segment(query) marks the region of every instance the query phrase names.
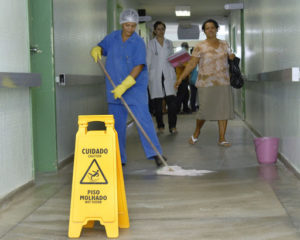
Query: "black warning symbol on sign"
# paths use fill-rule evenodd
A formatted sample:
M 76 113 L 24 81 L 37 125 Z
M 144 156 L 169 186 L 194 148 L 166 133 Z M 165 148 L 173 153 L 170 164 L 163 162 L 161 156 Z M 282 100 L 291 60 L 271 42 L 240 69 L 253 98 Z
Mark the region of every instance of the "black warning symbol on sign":
M 106 178 L 96 160 L 97 159 L 94 159 L 85 173 L 83 177 L 80 182 L 80 184 L 108 184 L 108 182 Z

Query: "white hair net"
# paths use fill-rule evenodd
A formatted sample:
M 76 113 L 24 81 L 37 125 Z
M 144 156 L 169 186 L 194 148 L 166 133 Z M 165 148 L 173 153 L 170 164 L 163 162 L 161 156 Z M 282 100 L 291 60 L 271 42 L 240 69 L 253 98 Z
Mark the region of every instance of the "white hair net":
M 128 22 L 132 22 L 138 24 L 139 20 L 139 16 L 136 10 L 132 9 L 125 9 L 127 10 L 123 10 L 120 15 L 120 24 L 126 23 Z

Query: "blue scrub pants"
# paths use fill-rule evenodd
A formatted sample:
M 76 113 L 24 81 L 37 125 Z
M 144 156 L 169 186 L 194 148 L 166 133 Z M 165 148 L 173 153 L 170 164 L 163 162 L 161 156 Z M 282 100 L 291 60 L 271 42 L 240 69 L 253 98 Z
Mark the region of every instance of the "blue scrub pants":
M 122 163 L 127 163 L 126 150 L 126 137 L 127 119 L 128 113 L 125 107 L 121 104 L 110 104 L 109 102 L 108 107 L 109 114 L 114 115 L 115 123 L 115 128 L 118 134 L 120 152 L 121 156 Z M 147 134 L 158 151 L 162 154 L 162 152 L 154 126 L 150 113 L 149 114 L 148 104 L 143 105 L 131 105 L 129 106 L 131 110 Z M 148 159 L 153 159 L 153 157 L 157 155 L 142 133 L 138 127 L 138 130 L 142 145 L 144 149 L 145 154 Z

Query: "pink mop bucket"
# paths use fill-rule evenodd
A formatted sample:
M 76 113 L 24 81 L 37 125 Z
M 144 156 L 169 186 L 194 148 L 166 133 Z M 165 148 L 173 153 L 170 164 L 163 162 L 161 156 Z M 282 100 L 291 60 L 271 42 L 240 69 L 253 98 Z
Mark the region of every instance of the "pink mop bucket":
M 255 137 L 254 142 L 256 153 L 257 159 L 259 163 L 264 164 L 275 163 L 277 159 L 278 149 L 279 142 L 279 138 L 273 137 L 264 137 L 260 138 L 256 138 Z

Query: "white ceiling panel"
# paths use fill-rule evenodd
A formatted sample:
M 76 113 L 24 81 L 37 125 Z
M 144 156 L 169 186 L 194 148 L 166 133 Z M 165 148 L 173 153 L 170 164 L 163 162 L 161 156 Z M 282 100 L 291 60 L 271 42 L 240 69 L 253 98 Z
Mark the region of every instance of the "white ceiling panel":
M 175 22 L 179 23 L 181 21 L 189 21 L 195 23 L 201 23 L 204 19 L 211 18 L 215 18 L 219 21 L 226 21 L 228 15 L 229 15 L 230 11 L 224 9 L 224 4 L 231 2 L 228 0 L 184 0 L 186 1 L 180 0 L 136 0 L 139 9 L 146 9 L 146 15 L 151 16 L 153 21 L 160 20 L 166 22 L 170 22 L 174 23 Z M 175 17 L 175 6 L 191 6 L 191 17 Z

